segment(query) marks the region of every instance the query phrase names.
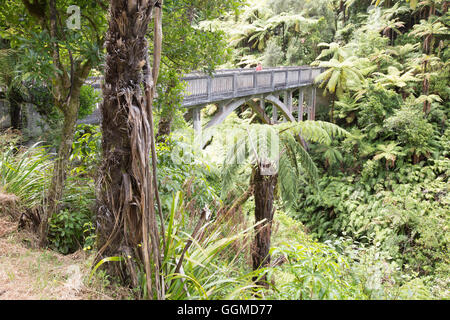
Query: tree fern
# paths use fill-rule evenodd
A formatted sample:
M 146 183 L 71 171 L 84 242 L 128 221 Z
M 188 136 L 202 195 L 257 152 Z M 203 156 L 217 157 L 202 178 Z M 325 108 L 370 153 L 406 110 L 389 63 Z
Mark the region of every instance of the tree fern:
M 239 174 L 244 174 L 245 167 L 252 166 L 258 166 L 263 162 L 270 162 L 279 175 L 278 180 L 282 198 L 288 203 L 292 203 L 295 198 L 295 193 L 298 188 L 298 184 L 306 180 L 314 185 L 318 178 L 318 170 L 312 159 L 301 143 L 295 138 L 301 135 L 306 141 L 324 144 L 330 144 L 333 137 L 342 137 L 350 135 L 347 131 L 334 124 L 322 121 L 307 121 L 295 123 L 289 122 L 272 126 L 266 125 L 254 124 L 243 127 L 238 127 L 230 137 L 228 153 L 224 160 L 222 179 L 223 187 L 221 192 L 224 196 L 231 187 Z
M 277 147 L 279 146 L 274 144 L 278 142 L 278 135 L 276 130 L 271 126 L 255 124 L 244 127 L 238 127 L 232 132 L 228 138 L 228 144 L 230 147 L 224 161 L 222 180 L 223 184 L 222 193 L 226 192 L 232 185 L 238 173 L 242 171 L 243 167 L 250 165 L 259 165 L 263 161 L 269 161 L 267 160 L 277 161 L 279 156 Z M 273 139 L 277 140 L 274 143 Z

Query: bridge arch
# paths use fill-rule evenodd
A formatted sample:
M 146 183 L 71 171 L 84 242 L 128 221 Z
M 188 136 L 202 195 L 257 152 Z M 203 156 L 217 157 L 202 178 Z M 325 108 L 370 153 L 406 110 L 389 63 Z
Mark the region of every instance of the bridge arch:
M 315 103 L 313 100 L 307 110 L 303 110 L 303 92 L 304 88 L 299 88 L 299 103 L 300 107 L 298 108 L 299 114 L 298 119 L 293 116 L 293 93 L 298 89 L 289 90 L 281 92 L 271 93 L 264 95 L 252 95 L 235 99 L 232 99 L 216 103 L 218 110 L 204 127 L 205 130 L 223 122 L 231 113 L 244 104 L 248 104 L 249 106 L 262 121 L 267 124 L 273 124 L 277 122 L 278 112 L 279 110 L 286 120 L 293 122 L 303 120 L 303 112 L 306 111 L 308 115 L 308 119 L 314 119 Z M 198 132 L 202 130 L 200 122 L 200 110 L 205 106 L 203 106 L 192 109 L 193 115 L 194 129 Z M 274 109 L 274 114 L 272 119 L 265 113 L 265 103 L 268 102 L 272 104 Z M 280 100 L 279 94 L 284 94 L 284 101 Z M 315 92 L 310 96 L 315 98 Z M 310 88 L 315 91 L 314 87 Z
M 292 114 L 292 106 L 287 105 L 274 95 L 272 94 L 265 96 L 253 96 L 236 99 L 222 103 L 218 105 L 218 110 L 206 125 L 205 128 L 206 129 L 219 124 L 223 122 L 231 113 L 241 106 L 248 103 L 250 107 L 264 123 L 270 124 L 274 123 L 265 112 L 264 107 L 264 102 L 268 102 L 272 103 L 274 108 L 278 109 L 289 121 L 296 121 Z M 254 101 L 259 99 L 259 102 Z

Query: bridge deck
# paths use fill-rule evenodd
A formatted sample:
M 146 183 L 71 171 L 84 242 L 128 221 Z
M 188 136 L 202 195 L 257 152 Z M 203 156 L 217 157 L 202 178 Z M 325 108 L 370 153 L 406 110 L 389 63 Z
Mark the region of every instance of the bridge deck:
M 187 74 L 180 79 L 185 82 L 185 89 L 182 107 L 195 109 L 213 103 L 258 95 L 265 95 L 302 87 L 313 85 L 315 77 L 324 71 L 319 67 L 302 66 L 295 67 L 286 67 L 268 68 L 258 71 L 254 69 L 236 69 L 218 70 L 209 75 L 204 73 L 198 72 Z M 100 110 L 97 108 L 92 114 L 79 122 L 92 124 L 100 122 Z M 87 82 L 97 90 L 101 90 L 101 77 L 92 77 Z
M 307 66 L 301 66 L 297 67 L 284 67 L 265 69 L 258 71 L 254 69 L 242 69 L 220 70 L 215 72 L 210 76 L 206 74 L 196 73 L 188 74 L 181 79 L 186 82 L 186 88 L 183 103 L 183 107 L 190 107 L 236 98 L 244 97 L 252 95 L 268 93 L 306 86 L 312 85 L 316 76 L 321 73 L 321 68 L 315 68 Z

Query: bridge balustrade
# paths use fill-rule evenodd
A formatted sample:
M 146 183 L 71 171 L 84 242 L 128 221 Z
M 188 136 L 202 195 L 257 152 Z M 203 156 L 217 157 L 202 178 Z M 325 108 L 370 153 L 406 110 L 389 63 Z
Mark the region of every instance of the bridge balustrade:
M 283 110 L 282 103 L 285 107 L 285 117 L 292 118 L 292 95 L 294 90 L 299 89 L 298 106 L 298 121 L 302 121 L 304 111 L 308 113 L 308 119 L 315 119 L 315 99 L 316 91 L 313 80 L 326 69 L 322 68 L 306 66 L 297 66 L 295 67 L 287 67 L 267 68 L 257 71 L 253 69 L 231 69 L 217 70 L 210 75 L 205 73 L 197 72 L 185 75 L 182 79 L 186 84 L 183 99 L 182 106 L 192 109 L 194 123 L 194 127 L 198 129 L 200 121 L 199 110 L 208 104 L 215 103 L 219 105 L 219 112 L 216 120 L 213 119 L 211 123 L 217 123 L 223 120 L 222 111 L 227 109 L 227 113 L 237 107 L 236 103 L 255 98 L 259 99 L 263 102 L 265 97 L 272 99 L 272 103 L 278 104 L 273 111 L 273 122 L 277 123 L 277 108 Z M 92 115 L 80 121 L 84 123 L 100 123 L 100 112 L 97 108 Z M 311 87 L 311 99 L 306 110 L 303 110 L 304 87 Z M 90 77 L 87 82 L 97 90 L 101 90 L 102 77 Z M 276 97 L 284 95 L 283 103 Z
M 229 99 L 290 89 L 313 84 L 315 77 L 321 73 L 321 68 L 313 68 L 306 65 L 301 67 L 286 67 L 265 69 L 258 71 L 241 69 L 221 70 L 210 75 L 197 73 L 186 75 L 182 79 L 186 84 L 183 106 L 188 107 Z

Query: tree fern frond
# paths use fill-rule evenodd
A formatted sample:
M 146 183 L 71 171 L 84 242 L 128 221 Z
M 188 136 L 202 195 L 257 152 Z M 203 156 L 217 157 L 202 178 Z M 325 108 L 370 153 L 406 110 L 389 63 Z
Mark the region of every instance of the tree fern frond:
M 247 145 L 246 136 L 244 136 L 238 139 L 235 135 L 232 139 L 235 139 L 235 143 L 232 143 L 230 148 L 227 154 L 224 159 L 223 169 L 222 174 L 222 197 L 229 191 L 233 184 L 239 171 L 248 159 L 247 151 L 246 146 Z
M 280 137 L 283 148 L 279 161 L 278 180 L 281 196 L 286 207 L 291 208 L 296 201 L 300 187 L 300 183 L 308 181 L 317 189 L 318 174 L 318 170 L 316 166 L 306 150 L 297 142 L 292 134 L 285 134 Z
M 228 191 L 236 177 L 242 167 L 252 164 L 258 164 L 262 160 L 266 161 L 269 160 L 276 164 L 279 156 L 279 144 L 277 131 L 271 126 L 255 124 L 242 128 L 238 128 L 229 134 L 227 143 L 230 147 L 224 161 L 222 177 L 223 193 Z
M 0 52 L 0 86 L 9 86 L 12 82 L 15 76 L 14 72 L 14 68 L 17 62 L 17 53 L 15 50 L 9 49 L 1 49 Z
M 297 144 L 296 147 L 297 154 L 297 158 L 299 161 L 303 169 L 305 174 L 309 177 L 310 182 L 311 182 L 315 185 L 318 179 L 318 170 L 314 162 L 307 151 L 299 144 Z
M 326 131 L 330 136 L 340 138 L 351 136 L 349 132 L 333 123 L 318 120 L 312 121 L 306 120 L 308 121 L 303 121 L 309 124 L 312 123 L 315 125 L 320 127 Z
M 298 189 L 299 175 L 295 167 L 291 165 L 291 156 L 281 156 L 280 159 L 279 164 L 278 179 L 279 183 L 278 184 L 281 196 L 285 204 L 289 207 L 294 203 L 297 197 L 296 193 Z
M 276 125 L 280 132 L 281 133 L 288 131 L 296 135 L 301 134 L 303 138 L 309 141 L 314 142 L 320 143 L 327 144 L 331 143 L 331 137 L 343 137 L 351 135 L 347 131 L 332 123 L 321 121 L 315 121 L 307 120 L 301 122 L 291 123 L 284 123 Z

